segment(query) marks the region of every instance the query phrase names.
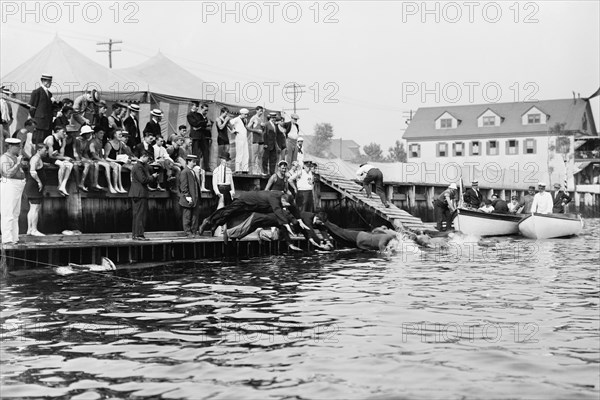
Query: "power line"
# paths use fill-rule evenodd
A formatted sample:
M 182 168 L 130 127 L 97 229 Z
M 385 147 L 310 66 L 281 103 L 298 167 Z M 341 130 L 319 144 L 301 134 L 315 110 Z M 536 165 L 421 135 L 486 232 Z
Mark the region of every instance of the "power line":
M 114 49 L 112 48 L 113 44 L 116 44 L 123 43 L 122 41 L 118 40 L 113 41 L 112 39 L 108 39 L 110 40 L 107 42 L 97 42 L 97 45 L 108 45 L 108 50 L 96 50 L 96 52 L 108 52 L 109 62 L 109 68 L 113 69 L 112 68 L 112 52 L 119 52 L 122 50 L 118 49 Z
M 300 99 L 300 95 L 305 92 L 305 91 L 301 89 L 305 87 L 305 85 L 299 85 L 295 83 L 290 84 L 292 85 L 287 85 L 285 94 L 287 95 L 290 94 L 288 89 L 292 88 L 293 92 L 293 112 L 296 113 L 298 109 L 299 110 L 309 110 L 306 108 L 297 108 L 297 103 Z

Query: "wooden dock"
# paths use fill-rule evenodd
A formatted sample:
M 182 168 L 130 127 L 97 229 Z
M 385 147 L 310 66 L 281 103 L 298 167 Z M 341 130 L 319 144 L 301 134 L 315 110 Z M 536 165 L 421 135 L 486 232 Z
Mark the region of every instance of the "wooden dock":
M 102 257 L 107 257 L 117 264 L 127 264 L 145 262 L 164 262 L 184 260 L 219 259 L 225 257 L 245 257 L 283 254 L 289 250 L 283 241 L 269 242 L 259 241 L 256 234 L 252 234 L 238 241 L 225 243 L 221 237 L 202 236 L 195 238 L 188 238 L 183 231 L 146 232 L 147 241 L 131 240 L 131 233 L 117 233 L 66 235 L 49 235 L 41 237 L 21 235 L 19 244 L 2 245 L 2 254 L 9 270 L 48 267 L 65 266 L 70 263 L 83 264 L 99 264 Z M 292 242 L 297 246 L 306 250 L 311 246 L 302 236 L 292 236 Z

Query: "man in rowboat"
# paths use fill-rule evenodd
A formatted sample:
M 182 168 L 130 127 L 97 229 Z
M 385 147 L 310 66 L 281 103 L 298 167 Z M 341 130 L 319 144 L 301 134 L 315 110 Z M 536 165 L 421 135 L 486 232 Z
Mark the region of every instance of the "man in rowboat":
M 464 205 L 469 208 L 478 209 L 482 205 L 483 201 L 483 196 L 479 190 L 478 181 L 472 181 L 472 187 L 466 190 L 465 194 L 463 195 Z
M 440 231 L 445 231 L 451 227 L 453 215 L 456 209 L 455 202 L 457 191 L 457 187 L 456 183 L 451 183 L 448 188 L 437 197 L 434 201 L 434 210 L 436 217 L 437 229 Z M 442 227 L 442 221 L 446 220 L 446 226 Z
M 551 214 L 553 210 L 553 205 L 554 205 L 552 197 L 550 193 L 546 192 L 546 184 L 542 182 L 539 182 L 538 187 L 539 191 L 534 197 L 531 209 L 531 213 Z
M 531 213 L 531 209 L 533 202 L 534 197 L 536 193 L 535 192 L 535 186 L 529 186 L 528 190 L 528 194 L 525 195 L 521 200 L 519 204 L 519 208 L 516 213 L 521 213 L 526 214 Z
M 565 214 L 565 205 L 571 201 L 571 197 L 563 190 L 561 188 L 561 183 L 555 183 L 554 185 L 555 191 L 552 196 L 553 198 L 553 213 L 560 213 Z

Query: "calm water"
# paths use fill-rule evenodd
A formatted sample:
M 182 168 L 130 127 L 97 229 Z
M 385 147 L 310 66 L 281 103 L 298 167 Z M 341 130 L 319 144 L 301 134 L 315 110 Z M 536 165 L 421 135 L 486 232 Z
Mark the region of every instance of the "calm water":
M 1 397 L 47 397 L 81 399 L 114 398 L 250 398 L 254 399 L 423 398 L 598 399 L 600 367 L 599 308 L 599 220 L 588 220 L 585 233 L 577 238 L 536 242 L 509 238 L 479 246 L 458 242 L 445 251 L 414 252 L 411 245 L 387 259 L 374 253 L 352 252 L 262 258 L 225 263 L 197 263 L 105 274 L 82 273 L 63 277 L 50 275 L 12 279 L 2 285 Z

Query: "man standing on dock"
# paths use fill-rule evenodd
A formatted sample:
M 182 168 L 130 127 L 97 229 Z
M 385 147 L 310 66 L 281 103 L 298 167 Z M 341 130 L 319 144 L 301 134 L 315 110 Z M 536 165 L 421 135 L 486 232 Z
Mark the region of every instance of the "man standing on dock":
M 382 171 L 366 163 L 362 163 L 356 173 L 358 179 L 362 181 L 363 187 L 367 194 L 367 198 L 371 198 L 371 183 L 375 183 L 376 188 L 376 192 L 379 196 L 382 202 L 386 208 L 390 207 L 384 188 L 383 183 L 383 176 Z
M 145 232 L 146 218 L 148 210 L 148 190 L 147 185 L 156 179 L 159 173 L 150 174 L 149 170 L 148 161 L 150 155 L 148 151 L 144 150 L 140 153 L 139 161 L 134 166 L 131 173 L 131 186 L 129 192 L 129 196 L 132 200 L 132 209 L 133 213 L 132 224 L 132 240 L 149 240 L 144 236 Z
M 553 210 L 553 205 L 554 205 L 552 197 L 550 193 L 546 192 L 546 184 L 540 181 L 538 185 L 539 192 L 535 195 L 533 200 L 531 209 L 531 213 L 551 214 Z
M 199 225 L 200 199 L 200 185 L 193 170 L 194 166 L 196 165 L 197 159 L 197 155 L 188 155 L 186 158 L 186 164 L 179 177 L 179 186 L 180 198 L 179 203 L 182 208 L 183 229 L 188 238 L 194 237 L 198 229 Z
M 2 244 L 14 243 L 18 243 L 19 239 L 19 223 L 18 223 L 21 207 L 21 200 L 23 191 L 25 187 L 25 174 L 22 168 L 21 162 L 23 157 L 20 153 L 21 149 L 21 140 L 14 138 L 7 138 L 4 143 L 7 148 L 5 153 L 0 156 L 0 212 L 2 236 Z
M 471 188 L 467 189 L 463 197 L 464 203 L 467 207 L 475 209 L 479 208 L 483 202 L 483 196 L 479 190 L 478 181 L 473 181 Z
M 555 183 L 554 185 L 555 191 L 552 196 L 553 198 L 553 208 L 552 213 L 560 213 L 565 214 L 565 205 L 571 201 L 571 197 L 563 190 L 561 188 L 561 183 Z
M 456 210 L 455 201 L 457 190 L 457 186 L 455 183 L 451 183 L 448 188 L 441 193 L 434 201 L 434 213 L 436 217 L 437 229 L 440 231 L 445 231 L 451 228 L 454 211 Z M 445 227 L 441 226 L 444 220 L 446 223 Z

